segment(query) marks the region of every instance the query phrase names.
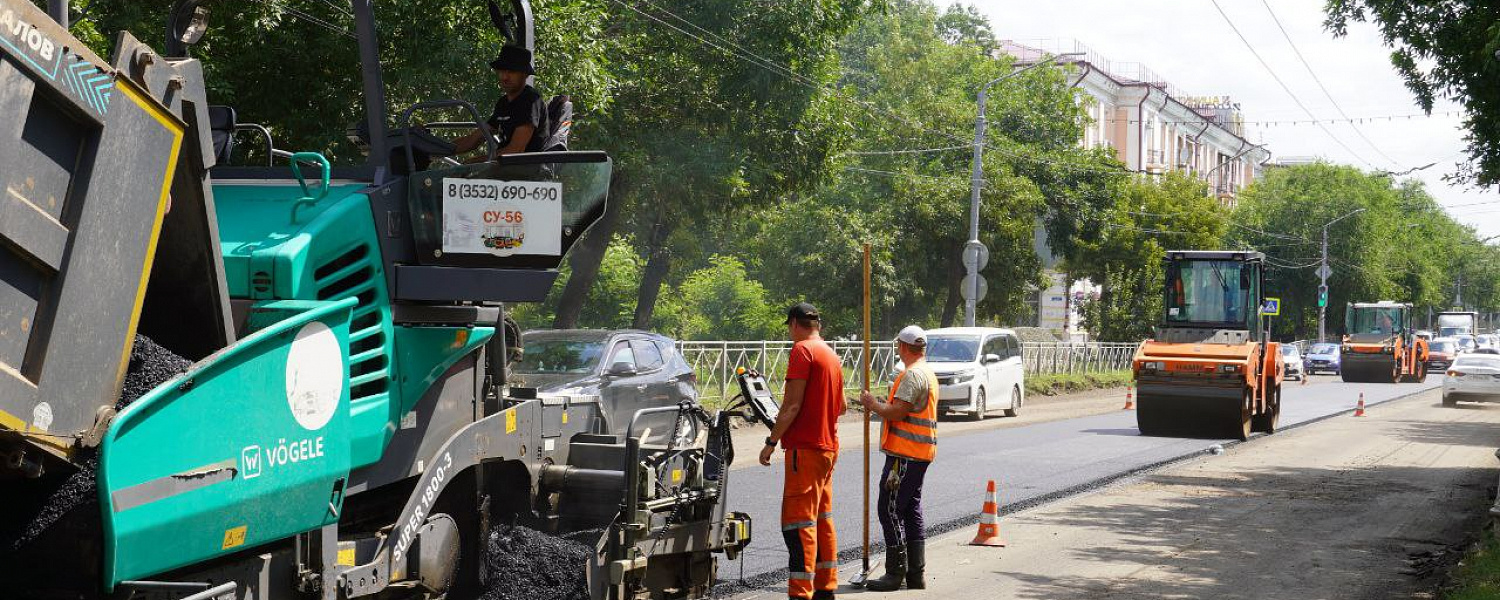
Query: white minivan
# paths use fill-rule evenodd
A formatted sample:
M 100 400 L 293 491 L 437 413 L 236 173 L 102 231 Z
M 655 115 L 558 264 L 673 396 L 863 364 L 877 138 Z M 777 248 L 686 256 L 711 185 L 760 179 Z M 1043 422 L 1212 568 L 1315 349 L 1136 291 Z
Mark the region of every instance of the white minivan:
M 1017 416 L 1024 401 L 1024 372 L 1020 342 L 1014 331 L 1008 329 L 973 327 L 928 329 L 927 361 L 939 380 L 939 412 L 960 412 L 969 414 L 973 420 L 983 420 L 991 410 L 1003 409 L 1006 416 Z

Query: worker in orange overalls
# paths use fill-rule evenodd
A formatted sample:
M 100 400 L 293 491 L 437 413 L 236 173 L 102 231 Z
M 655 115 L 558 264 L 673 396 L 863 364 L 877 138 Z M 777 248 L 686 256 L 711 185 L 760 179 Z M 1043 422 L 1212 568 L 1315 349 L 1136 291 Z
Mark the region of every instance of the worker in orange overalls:
M 896 591 L 904 585 L 909 589 L 925 589 L 925 535 L 921 502 L 922 487 L 927 468 L 935 457 L 939 383 L 925 360 L 927 337 L 923 328 L 913 325 L 901 330 L 897 337 L 897 350 L 905 368 L 891 387 L 889 398 L 882 403 L 867 391 L 861 394 L 861 403 L 883 420 L 881 447 L 886 456 L 878 499 L 878 513 L 887 549 L 885 576 L 867 582 L 866 588 L 872 591 Z
M 789 556 L 788 596 L 795 599 L 832 600 L 837 586 L 836 537 L 832 517 L 832 473 L 839 448 L 836 430 L 837 420 L 845 410 L 843 372 L 840 359 L 822 338 L 820 314 L 812 304 L 798 303 L 789 309 L 786 322 L 789 336 L 794 342 L 788 361 L 784 397 L 776 422 L 758 460 L 768 467 L 778 442 L 785 451 L 785 471 L 781 525 Z

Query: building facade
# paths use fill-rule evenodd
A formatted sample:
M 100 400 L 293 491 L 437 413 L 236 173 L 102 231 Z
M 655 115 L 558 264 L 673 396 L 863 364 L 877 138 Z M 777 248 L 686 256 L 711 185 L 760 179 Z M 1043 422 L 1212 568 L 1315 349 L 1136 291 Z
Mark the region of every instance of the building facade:
M 1056 61 L 1071 67 L 1074 87 L 1078 89 L 1090 121 L 1079 144 L 1088 147 L 1109 147 L 1130 171 L 1153 176 L 1172 171 L 1185 172 L 1208 183 L 1214 196 L 1231 208 L 1239 192 L 1255 180 L 1271 154 L 1264 146 L 1247 139 L 1241 107 L 1228 96 L 1196 96 L 1185 93 L 1140 63 L 1110 61 L 1079 42 L 1068 40 L 1001 41 L 1002 51 L 1024 66 L 1059 55 L 1076 54 Z

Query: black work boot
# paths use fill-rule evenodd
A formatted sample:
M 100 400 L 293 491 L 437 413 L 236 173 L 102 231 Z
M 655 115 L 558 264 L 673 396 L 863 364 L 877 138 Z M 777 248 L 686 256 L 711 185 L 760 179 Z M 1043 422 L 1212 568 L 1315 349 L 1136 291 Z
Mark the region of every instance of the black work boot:
M 836 600 L 835 592 L 831 590 L 816 590 L 812 596 L 812 600 Z
M 908 541 L 907 570 L 905 576 L 906 588 L 913 590 L 925 589 L 924 571 L 925 567 L 925 540 Z
M 900 589 L 907 575 L 907 548 L 903 546 L 890 546 L 887 550 L 887 555 L 885 567 L 885 575 L 877 579 L 869 580 L 866 585 L 867 590 L 880 592 L 895 591 Z

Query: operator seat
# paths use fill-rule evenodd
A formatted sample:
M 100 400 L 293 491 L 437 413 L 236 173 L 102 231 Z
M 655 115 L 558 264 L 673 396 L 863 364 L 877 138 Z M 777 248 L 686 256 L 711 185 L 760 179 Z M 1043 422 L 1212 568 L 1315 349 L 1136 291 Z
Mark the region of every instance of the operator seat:
M 207 109 L 216 164 L 223 165 L 229 163 L 232 157 L 234 146 L 234 131 L 237 124 L 237 115 L 235 110 L 230 106 L 210 105 Z
M 573 106 L 568 95 L 554 95 L 548 103 L 549 130 L 544 132 L 547 136 L 542 148 L 543 152 L 560 151 L 566 151 L 569 136 L 573 122 Z

